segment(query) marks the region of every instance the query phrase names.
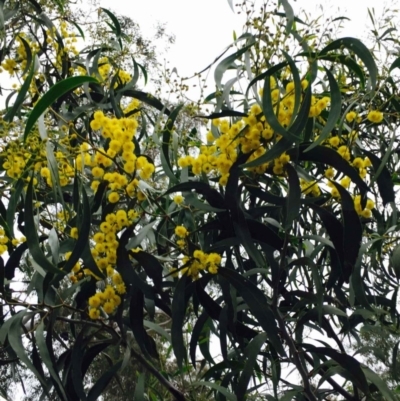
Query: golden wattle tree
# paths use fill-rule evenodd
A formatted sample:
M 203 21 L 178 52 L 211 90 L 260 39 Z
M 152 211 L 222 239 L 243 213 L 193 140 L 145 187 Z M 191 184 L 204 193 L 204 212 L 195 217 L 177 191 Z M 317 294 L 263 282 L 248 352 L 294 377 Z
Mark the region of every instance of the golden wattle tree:
M 132 42 L 115 14 L 106 9 L 98 9 L 99 26 L 104 26 L 105 37 L 85 37 L 85 26 L 73 14 L 67 1 L 0 1 L 2 110 L 0 124 L 1 169 L 0 234 L 1 363 L 3 371 L 29 371 L 41 385 L 44 399 L 96 401 L 106 394 L 108 385 L 119 386 L 125 399 L 146 400 L 329 400 L 396 399 L 397 389 L 387 384 L 352 351 L 369 345 L 361 342 L 359 333 L 380 326 L 398 326 L 397 297 L 400 274 L 399 227 L 395 191 L 398 182 L 398 125 L 400 120 L 399 75 L 400 59 L 394 55 L 399 36 L 389 22 L 366 44 L 356 38 L 335 35 L 342 20 L 306 20 L 296 16 L 288 0 L 281 1 L 278 8 L 266 2 L 258 12 L 249 1 L 240 6 L 247 17 L 244 31 L 214 64 L 215 89 L 197 102 L 167 103 L 144 88 L 154 70 L 148 69 L 138 54 L 131 58 Z M 398 343 L 390 352 L 392 375 L 396 377 Z M 186 90 L 186 82 L 176 80 L 174 91 Z M 134 394 L 125 392 L 127 383 L 134 384 Z M 125 369 L 134 360 L 136 369 Z

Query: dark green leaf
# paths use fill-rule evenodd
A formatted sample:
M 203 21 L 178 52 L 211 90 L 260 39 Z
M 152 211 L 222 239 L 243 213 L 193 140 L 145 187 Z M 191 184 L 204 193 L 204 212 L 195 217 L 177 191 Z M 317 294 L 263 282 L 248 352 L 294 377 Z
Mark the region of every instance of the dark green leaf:
M 249 307 L 250 310 L 266 333 L 271 344 L 279 354 L 284 356 L 285 352 L 278 334 L 278 328 L 276 324 L 275 318 L 264 293 L 251 282 L 236 272 L 225 268 L 220 268 L 218 272 L 222 277 L 226 278 L 242 297 Z
M 320 53 L 322 56 L 332 50 L 338 50 L 342 51 L 343 47 L 347 48 L 349 51 L 353 52 L 361 59 L 368 70 L 371 90 L 374 91 L 376 86 L 378 71 L 375 62 L 371 53 L 365 45 L 359 40 L 355 38 L 349 37 L 345 37 L 334 41 L 324 48 Z
M 97 83 L 97 80 L 95 78 L 87 76 L 78 76 L 74 77 L 71 77 L 57 83 L 49 89 L 37 103 L 28 118 L 25 125 L 24 136 L 24 143 L 28 135 L 36 122 L 39 118 L 46 110 L 49 107 L 60 97 L 81 85 L 87 82 Z
M 60 274 L 65 274 L 52 264 L 47 258 L 41 249 L 37 232 L 34 216 L 34 212 L 33 187 L 33 179 L 31 179 L 28 185 L 25 204 L 25 213 L 26 225 L 25 229 L 26 233 L 26 239 L 29 249 L 31 255 L 35 262 L 42 268 L 46 271 L 57 275 Z
M 287 196 L 286 210 L 285 229 L 289 229 L 299 214 L 300 206 L 301 191 L 299 179 L 296 171 L 291 164 L 287 164 L 286 169 L 288 176 L 289 189 Z
M 183 275 L 179 280 L 176 286 L 172 302 L 172 325 L 171 329 L 172 345 L 175 354 L 178 367 L 182 369 L 183 364 L 186 360 L 187 353 L 183 336 L 183 330 L 184 322 L 186 314 L 186 306 L 185 293 L 187 280 L 187 276 Z

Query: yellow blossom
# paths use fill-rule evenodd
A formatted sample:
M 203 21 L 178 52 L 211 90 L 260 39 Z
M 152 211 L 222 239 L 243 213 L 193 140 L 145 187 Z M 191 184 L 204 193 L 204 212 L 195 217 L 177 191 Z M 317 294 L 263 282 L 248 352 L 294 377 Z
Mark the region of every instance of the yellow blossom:
M 380 123 L 383 119 L 383 113 L 377 110 L 372 110 L 368 113 L 367 118 L 368 120 L 374 123 Z

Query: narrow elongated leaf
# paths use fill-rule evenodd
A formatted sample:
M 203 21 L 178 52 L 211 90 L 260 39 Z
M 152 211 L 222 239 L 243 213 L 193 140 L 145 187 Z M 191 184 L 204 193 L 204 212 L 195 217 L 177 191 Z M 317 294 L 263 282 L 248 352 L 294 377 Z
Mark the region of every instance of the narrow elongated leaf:
M 383 205 L 395 201 L 395 194 L 392 179 L 386 164 L 390 155 L 391 148 L 389 148 L 385 155 L 384 159 L 380 160 L 376 155 L 371 152 L 364 149 L 363 151 L 365 155 L 367 155 L 371 162 L 375 171 L 373 178 L 373 180 L 377 182 L 379 191 L 382 198 Z M 397 136 L 393 135 L 393 139 Z
M 87 401 L 97 401 L 108 385 L 112 378 L 116 375 L 122 364 L 122 361 L 119 361 L 104 373 L 101 376 L 90 390 L 87 397 Z
M 332 42 L 321 51 L 320 54 L 323 55 L 327 53 L 332 50 L 338 50 L 342 51 L 343 47 L 347 48 L 349 51 L 353 52 L 361 59 L 368 70 L 369 74 L 370 85 L 370 89 L 374 92 L 376 86 L 377 78 L 378 71 L 374 60 L 368 48 L 359 40 L 355 38 L 349 37 L 344 37 L 336 40 Z
M 236 396 L 227 390 L 226 388 L 219 385 L 215 383 L 207 381 L 198 381 L 193 383 L 193 385 L 205 386 L 213 389 L 217 391 L 223 395 L 227 400 L 232 401 L 238 401 Z
M 95 78 L 87 76 L 78 76 L 74 77 L 71 77 L 57 83 L 49 89 L 37 103 L 28 118 L 25 125 L 24 136 L 24 143 L 28 135 L 36 122 L 39 118 L 46 110 L 49 107 L 60 97 L 87 82 L 97 83 L 97 80 Z
M 316 347 L 312 346 L 311 348 L 313 353 L 321 354 L 329 357 L 339 364 L 343 368 L 354 378 L 356 384 L 365 394 L 369 394 L 369 390 L 365 372 L 361 365 L 359 361 L 349 355 L 344 354 L 340 353 L 335 350 L 331 348 L 323 347 Z
M 146 399 L 144 395 L 145 391 L 145 375 L 146 374 L 142 373 L 140 374 L 135 387 L 134 397 L 134 401 L 145 401 Z
M 260 333 L 253 339 L 246 348 L 245 352 L 247 359 L 243 370 L 239 379 L 237 388 L 236 389 L 236 394 L 238 401 L 245 400 L 245 396 L 247 391 L 249 382 L 251 377 L 254 373 L 254 369 L 257 362 L 257 358 L 260 352 L 261 348 L 266 341 L 268 337 L 266 333 Z
M 308 145 L 306 144 L 299 145 L 298 153 L 295 153 L 294 149 L 287 152 L 291 157 L 296 158 L 300 161 L 308 161 L 317 162 L 329 165 L 350 178 L 358 187 L 363 195 L 370 190 L 365 182 L 361 178 L 358 173 L 346 160 L 341 157 L 339 153 L 332 149 L 324 146 L 318 146 L 306 152 Z
M 394 401 L 397 399 L 393 392 L 389 389 L 385 381 L 369 368 L 365 366 L 361 366 L 362 370 L 365 375 L 365 377 L 375 385 L 385 400 L 390 400 Z
M 222 79 L 224 74 L 227 70 L 234 62 L 236 60 L 254 45 L 254 39 L 252 39 L 250 44 L 244 47 L 233 54 L 229 56 L 224 59 L 217 65 L 215 69 L 214 76 L 215 82 L 218 88 L 222 88 Z
M 135 98 L 153 107 L 161 112 L 162 112 L 168 116 L 171 114 L 170 110 L 164 106 L 164 105 L 161 101 L 150 94 L 145 92 L 134 90 L 126 90 L 123 92 L 125 96 Z
M 261 326 L 265 331 L 271 344 L 280 355 L 285 355 L 285 353 L 278 332 L 278 328 L 272 311 L 269 306 L 268 301 L 263 292 L 259 289 L 251 282 L 234 271 L 224 268 L 220 268 L 218 272 L 222 277 L 226 278 L 229 282 L 243 298 L 249 307 L 250 311 L 254 315 Z
M 285 13 L 287 19 L 286 32 L 289 34 L 291 31 L 295 18 L 294 12 L 293 9 L 288 0 L 280 0 L 280 3 L 283 5 Z
M 286 169 L 288 176 L 289 190 L 287 195 L 286 210 L 285 229 L 289 229 L 297 217 L 299 213 L 300 205 L 301 191 L 299 179 L 296 171 L 291 164 L 287 164 Z
M 35 333 L 35 337 L 41 358 L 49 372 L 55 383 L 57 389 L 57 393 L 62 397 L 61 400 L 69 401 L 67 395 L 64 390 L 63 384 L 62 384 L 55 365 L 48 348 L 48 345 L 45 340 L 44 333 L 44 329 L 45 327 L 43 319 L 36 329 Z M 52 346 L 51 339 L 50 341 L 50 346 Z
M 41 365 L 39 369 L 36 367 L 34 365 L 27 355 L 25 349 L 24 345 L 22 341 L 22 328 L 23 320 L 24 316 L 30 316 L 26 314 L 27 310 L 24 310 L 13 317 L 11 325 L 9 327 L 8 337 L 8 341 L 18 357 L 36 376 L 40 382 L 46 392 L 47 392 L 47 383 L 44 376 L 40 371 Z M 32 313 L 32 317 L 34 316 Z
M 28 185 L 25 204 L 25 211 L 26 227 L 25 229 L 27 242 L 31 256 L 35 261 L 40 266 L 46 271 L 57 275 L 63 273 L 48 260 L 44 254 L 40 246 L 35 223 L 34 218 L 34 211 L 33 207 L 34 203 L 33 198 L 33 179 L 31 179 Z
M 185 275 L 180 278 L 176 287 L 174 293 L 172 304 L 172 325 L 171 329 L 172 345 L 176 358 L 177 364 L 180 369 L 182 368 L 183 364 L 186 360 L 186 354 L 187 356 L 183 335 L 183 326 L 186 313 L 185 288 L 186 289 L 187 276 Z
M 114 31 L 117 37 L 120 37 L 121 35 L 121 27 L 117 17 L 110 11 L 104 8 L 101 8 L 101 10 L 107 14 L 109 16 L 113 23 L 114 27 Z
M 350 194 L 340 185 L 334 182 L 333 183 L 339 192 L 341 199 L 344 231 L 343 236 L 344 246 L 343 244 L 345 262 L 344 271 L 345 280 L 348 280 L 358 257 L 362 239 L 363 231 L 360 219 L 354 207 L 354 202 Z
M 330 88 L 331 101 L 330 104 L 330 111 L 326 122 L 318 139 L 311 144 L 305 151 L 306 152 L 314 148 L 320 144 L 328 137 L 332 130 L 335 126 L 339 119 L 341 114 L 341 95 L 339 86 L 331 72 L 325 68 L 325 71 L 328 77 Z
M 14 220 L 16 216 L 16 213 L 21 194 L 25 185 L 24 180 L 21 178 L 16 182 L 9 201 L 7 211 L 7 225 L 9 229 L 12 236 L 13 238 L 14 236 Z
M 17 114 L 25 99 L 26 95 L 28 92 L 32 79 L 35 72 L 35 58 L 34 58 L 31 63 L 30 71 L 18 93 L 17 98 L 11 108 L 9 108 L 5 116 L 4 115 L 4 120 L 11 122 L 16 114 Z
M 167 174 L 173 181 L 177 182 L 177 179 L 174 174 L 173 171 L 170 159 L 170 153 L 169 149 L 171 140 L 172 132 L 174 128 L 174 123 L 180 112 L 184 104 L 180 104 L 170 114 L 162 132 L 162 138 L 161 157 L 164 161 L 165 169 Z

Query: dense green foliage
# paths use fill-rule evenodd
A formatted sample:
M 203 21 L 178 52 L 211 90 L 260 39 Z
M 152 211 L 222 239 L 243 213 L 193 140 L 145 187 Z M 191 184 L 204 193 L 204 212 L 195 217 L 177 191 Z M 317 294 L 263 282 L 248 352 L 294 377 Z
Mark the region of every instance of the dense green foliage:
M 389 51 L 398 41 L 394 27 L 386 26 L 368 47 L 357 38 L 335 36 L 337 21 L 304 21 L 296 17 L 288 0 L 281 1 L 278 8 L 266 3 L 258 13 L 249 1 L 241 5 L 247 16 L 245 31 L 215 63 L 215 90 L 199 102 L 168 104 L 142 88 L 151 79 L 153 55 L 139 47 L 111 11 L 98 8 L 99 28 L 88 38 L 67 1 L 0 1 L 2 88 L 5 106 L 0 119 L 1 172 L 0 227 L 1 360 L 5 384 L 28 370 L 40 384 L 45 397 L 67 401 L 93 401 L 105 394 L 108 385 L 119 388 L 118 399 L 181 400 L 320 400 L 332 397 L 354 401 L 364 399 L 396 399 L 396 390 L 346 348 L 346 340 L 363 353 L 360 331 L 373 327 L 398 327 L 397 297 L 400 272 L 399 226 L 395 194 L 398 164 L 397 128 L 400 118 L 397 69 L 400 61 Z M 384 351 L 393 377 L 397 377 L 397 344 Z M 177 91 L 185 91 L 186 83 L 167 81 Z M 213 111 L 205 116 L 203 102 Z M 0 391 L 7 397 L 6 384 Z

